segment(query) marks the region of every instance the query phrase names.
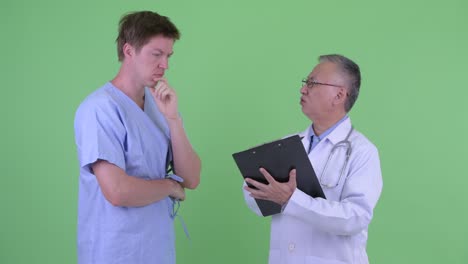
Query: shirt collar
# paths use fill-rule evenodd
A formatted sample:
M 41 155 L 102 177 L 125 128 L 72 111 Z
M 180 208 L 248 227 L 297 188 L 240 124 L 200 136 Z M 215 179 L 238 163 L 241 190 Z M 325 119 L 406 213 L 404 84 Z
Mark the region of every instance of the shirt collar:
M 324 139 L 336 129 L 340 124 L 349 119 L 348 115 L 345 115 L 345 116 L 324 132 L 319 136 L 315 135 L 315 133 L 312 127 L 313 127 L 313 123 L 310 127 L 310 131 L 309 138 L 312 136 L 316 137 L 320 141 Z
M 337 143 L 345 139 L 351 128 L 351 122 L 350 117 L 346 116 L 341 120 L 337 122 L 337 123 L 341 121 L 341 123 L 336 126 L 335 129 L 331 131 L 326 139 L 328 139 L 331 143 L 335 145 Z M 301 138 L 305 148 L 307 149 L 310 143 L 311 136 L 313 135 L 313 130 L 311 124 L 306 130 L 298 134 Z
M 351 122 L 352 121 L 348 118 L 347 118 L 338 126 L 337 126 L 335 130 L 330 133 L 327 138 L 333 144 L 335 144 L 345 139 L 349 132 L 352 127 Z

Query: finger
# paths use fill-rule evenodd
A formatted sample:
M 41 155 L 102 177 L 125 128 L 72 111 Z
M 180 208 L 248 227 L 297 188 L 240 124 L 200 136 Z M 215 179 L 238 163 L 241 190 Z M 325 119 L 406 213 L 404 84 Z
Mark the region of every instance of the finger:
M 296 176 L 297 176 L 295 168 L 294 170 L 291 170 L 290 175 L 289 182 L 288 180 L 288 185 L 295 189 L 297 186 L 297 181 Z
M 295 183 L 296 179 L 296 169 L 294 169 L 290 171 L 289 176 L 289 178 L 290 176 L 289 181 L 294 181 Z
M 181 185 L 181 192 L 179 196 L 179 200 L 183 201 L 183 199 L 184 201 L 186 197 L 185 192 L 185 191 Z
M 169 84 L 166 79 L 162 78 L 159 78 L 157 81 L 155 88 L 159 86 L 165 86 L 163 85 L 168 86 L 169 86 Z
M 261 183 L 249 178 L 247 178 L 245 179 L 246 183 L 247 183 L 259 189 L 264 188 L 260 185 L 264 185 L 265 184 Z M 248 187 L 252 189 L 252 188 L 247 185 Z
M 177 200 L 182 201 L 186 200 L 185 199 L 185 194 L 173 194 L 175 195 L 171 195 L 170 197 Z
M 161 98 L 164 99 L 171 98 L 175 98 L 175 92 L 171 87 L 166 84 L 166 85 L 162 87 L 160 92 L 161 94 Z
M 264 192 L 260 190 L 252 189 L 250 188 L 249 192 L 251 197 L 257 198 L 260 199 L 265 199 L 267 196 L 268 195 Z
M 255 194 L 250 194 L 250 198 L 251 197 L 255 199 L 258 199 L 267 200 L 267 198 L 263 196 L 253 195 Z
M 152 87 L 155 89 L 150 89 L 154 96 L 157 98 L 159 91 L 164 84 L 164 82 L 162 81 L 158 81 L 155 87 Z
M 244 189 L 245 190 L 251 194 L 253 192 L 257 191 L 257 189 L 252 188 L 248 186 L 245 186 Z
M 163 78 L 159 78 L 154 88 L 157 91 L 166 86 L 168 86 L 168 85 L 167 81 Z
M 277 182 L 268 172 L 268 171 L 263 168 L 260 168 L 260 171 L 268 182 L 270 184 L 276 183 Z
M 162 97 L 161 93 L 167 88 L 167 84 L 163 82 L 158 82 L 158 84 L 155 89 L 156 94 L 156 98 L 161 99 Z
M 166 86 L 161 89 L 160 94 L 162 100 L 170 98 L 172 94 L 172 92 L 170 88 Z
M 167 84 L 167 79 L 163 77 L 159 77 L 161 78 L 154 78 L 153 81 L 155 82 L 159 82 L 157 83 L 162 82 L 166 82 Z
M 249 178 L 246 178 L 245 181 L 250 184 L 261 190 L 265 188 L 267 185 L 264 184 L 256 181 Z
M 155 87 L 154 87 L 156 90 L 165 84 L 164 80 L 158 80 Z

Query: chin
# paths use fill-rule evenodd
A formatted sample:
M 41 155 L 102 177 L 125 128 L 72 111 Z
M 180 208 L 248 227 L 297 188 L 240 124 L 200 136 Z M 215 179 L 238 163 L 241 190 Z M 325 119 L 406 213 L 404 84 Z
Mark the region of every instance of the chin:
M 311 119 L 310 116 L 311 116 L 310 113 L 307 112 L 304 108 L 303 106 L 302 109 L 301 108 L 303 114 L 309 119 Z
M 147 88 L 148 87 L 155 87 L 156 86 L 156 82 L 154 81 L 149 81 L 145 84 Z

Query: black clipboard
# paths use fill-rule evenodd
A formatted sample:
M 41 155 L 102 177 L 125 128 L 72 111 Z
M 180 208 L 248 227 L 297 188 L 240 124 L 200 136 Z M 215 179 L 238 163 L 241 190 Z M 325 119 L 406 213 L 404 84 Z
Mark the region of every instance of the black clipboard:
M 296 168 L 296 177 L 298 189 L 311 196 L 325 198 L 325 196 L 299 136 L 295 135 L 290 137 L 274 141 L 233 154 L 232 155 L 244 179 L 245 178 L 251 178 L 257 181 L 267 184 L 266 180 L 259 170 L 260 166 L 264 168 L 279 182 L 287 182 L 289 179 L 289 171 Z M 281 205 L 268 200 L 256 199 L 256 202 L 263 216 L 273 215 L 281 212 Z

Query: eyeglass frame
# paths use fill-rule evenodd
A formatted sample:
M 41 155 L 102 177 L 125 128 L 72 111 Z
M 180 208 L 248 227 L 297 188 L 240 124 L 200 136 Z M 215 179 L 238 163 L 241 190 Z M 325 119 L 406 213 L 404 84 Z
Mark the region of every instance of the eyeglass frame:
M 343 87 L 342 85 L 338 85 L 326 83 L 318 82 L 312 79 L 306 78 L 305 77 L 302 81 L 303 85 L 306 85 L 307 87 L 307 88 L 311 89 L 315 86 L 313 85 L 322 85 L 336 87 Z

